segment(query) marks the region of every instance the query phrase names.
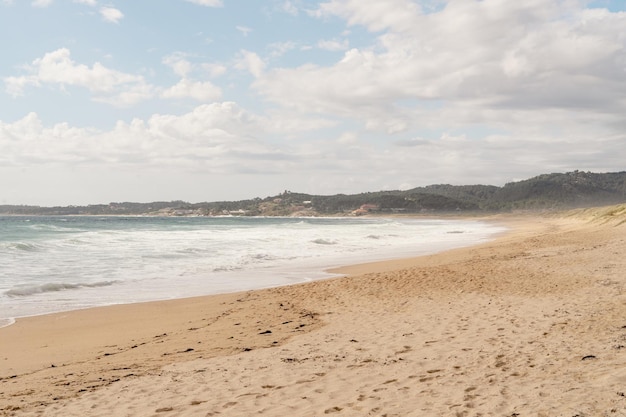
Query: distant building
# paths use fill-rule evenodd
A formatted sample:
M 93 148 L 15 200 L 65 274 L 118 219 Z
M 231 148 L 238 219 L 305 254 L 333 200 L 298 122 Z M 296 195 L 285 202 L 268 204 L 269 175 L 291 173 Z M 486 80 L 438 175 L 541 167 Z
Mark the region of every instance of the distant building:
M 372 211 L 378 211 L 380 210 L 380 206 L 376 204 L 364 204 L 360 206 L 360 210 L 363 210 L 367 212 Z

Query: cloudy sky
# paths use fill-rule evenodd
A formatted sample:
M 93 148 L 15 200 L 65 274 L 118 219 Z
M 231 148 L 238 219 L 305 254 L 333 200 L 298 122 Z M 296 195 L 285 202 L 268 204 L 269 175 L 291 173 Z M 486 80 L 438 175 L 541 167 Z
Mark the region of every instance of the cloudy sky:
M 578 170 L 601 172 L 626 170 L 626 0 L 324 0 L 130 0 L 0 0 L 0 204 L 68 205 L 128 201 L 183 200 L 194 202 L 266 197 L 287 190 L 319 194 L 329 194 L 409 188 L 436 183 L 498 185 L 544 173 Z

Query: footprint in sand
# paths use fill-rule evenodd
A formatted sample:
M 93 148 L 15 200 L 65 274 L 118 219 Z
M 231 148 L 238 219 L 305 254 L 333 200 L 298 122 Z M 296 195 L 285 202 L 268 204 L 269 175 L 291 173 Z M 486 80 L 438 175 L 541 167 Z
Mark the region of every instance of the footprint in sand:
M 335 406 L 335 407 L 330 408 L 325 410 L 324 412 L 325 414 L 329 414 L 339 412 L 343 409 L 340 407 Z

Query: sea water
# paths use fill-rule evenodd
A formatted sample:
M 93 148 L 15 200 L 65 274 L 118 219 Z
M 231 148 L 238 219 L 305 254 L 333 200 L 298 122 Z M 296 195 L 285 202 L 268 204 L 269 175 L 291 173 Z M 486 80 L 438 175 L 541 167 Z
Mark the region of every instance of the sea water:
M 13 216 L 0 218 L 0 326 L 11 324 L 15 318 L 97 306 L 188 297 L 278 286 L 330 277 L 324 270 L 331 267 L 369 261 L 421 255 L 457 247 L 472 245 L 488 239 L 503 228 L 493 225 L 475 221 L 387 218 L 271 218 L 249 217 L 184 217 Z

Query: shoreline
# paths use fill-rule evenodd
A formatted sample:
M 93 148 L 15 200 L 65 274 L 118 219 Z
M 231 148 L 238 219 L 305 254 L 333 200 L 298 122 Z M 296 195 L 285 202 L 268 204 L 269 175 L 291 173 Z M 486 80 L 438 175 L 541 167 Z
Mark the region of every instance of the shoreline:
M 626 261 L 618 255 L 626 250 L 623 226 L 590 223 L 594 216 L 583 213 L 585 218 L 520 216 L 494 219 L 508 224 L 509 231 L 488 242 L 416 258 L 378 262 L 339 268 L 347 276 L 289 286 L 213 296 L 99 308 L 20 319 L 16 324 L 0 329 L 0 400 L 2 416 L 61 415 L 225 415 L 311 415 L 341 413 L 352 415 L 468 415 L 479 412 L 503 415 L 560 415 L 564 413 L 626 413 L 626 399 L 614 392 L 622 386 L 620 339 L 626 339 L 622 321 L 626 313 L 622 293 L 626 285 Z
M 275 283 L 260 283 L 239 288 L 216 288 L 212 291 L 178 295 L 172 297 L 159 294 L 129 301 L 118 299 L 91 305 L 68 305 L 63 307 L 48 309 L 36 309 L 16 315 L 7 315 L 0 318 L 0 329 L 13 325 L 16 321 L 31 317 L 111 306 L 175 300 L 198 297 L 253 291 L 335 278 L 345 275 L 339 272 L 334 272 L 345 266 L 356 264 L 368 263 L 366 255 L 361 255 L 357 258 L 352 259 L 347 255 L 347 259 L 329 259 L 305 263 L 284 269 L 275 267 L 274 273 L 264 272 L 263 275 L 274 276 Z M 379 254 L 375 256 L 378 262 L 396 261 L 406 258 L 418 257 L 446 251 L 453 249 L 474 246 L 493 240 L 499 235 L 506 232 L 506 230 L 484 232 L 488 237 L 479 237 L 470 242 L 445 243 L 443 249 L 439 247 L 429 250 L 418 248 L 413 249 L 414 253 L 404 253 L 407 249 L 401 249 L 400 253 L 391 254 L 388 249 L 381 249 Z M 414 220 L 420 221 L 425 220 L 435 221 L 440 220 L 469 222 L 482 228 L 505 227 L 495 221 L 484 221 L 480 218 L 416 216 L 388 216 L 362 216 L 364 221 L 369 217 L 376 219 L 409 221 Z M 104 216 L 80 215 L 82 216 L 55 216 L 58 217 L 107 217 Z M 256 272 L 251 270 L 240 274 L 251 276 Z M 78 288 L 83 285 L 71 283 L 70 285 Z M 299 278 L 285 278 L 288 274 Z M 113 216 L 117 217 L 140 217 L 138 216 Z M 276 279 L 276 276 L 283 276 L 283 279 Z M 326 217 L 332 219 L 339 219 L 339 217 Z M 53 282 L 45 285 L 58 285 Z

